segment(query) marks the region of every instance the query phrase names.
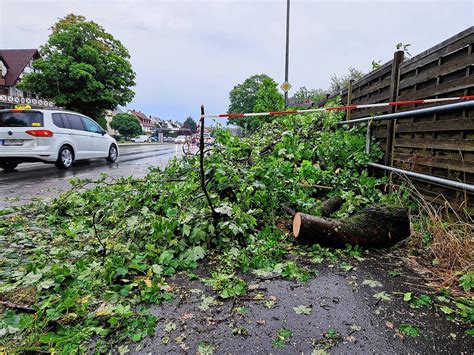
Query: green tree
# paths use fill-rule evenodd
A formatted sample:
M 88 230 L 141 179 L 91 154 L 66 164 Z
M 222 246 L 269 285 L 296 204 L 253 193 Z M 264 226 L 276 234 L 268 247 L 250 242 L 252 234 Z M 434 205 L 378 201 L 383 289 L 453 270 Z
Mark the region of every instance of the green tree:
M 197 129 L 197 124 L 193 119 L 191 116 L 188 116 L 185 121 L 184 120 L 183 126 L 188 127 L 190 128 L 192 133 L 195 133 Z
M 128 50 L 101 26 L 91 21 L 87 21 L 85 17 L 69 14 L 51 27 L 51 33 L 46 44 L 40 48 L 41 58 L 33 62 L 34 66 L 38 71 L 25 76 L 21 84 L 21 88 L 52 100 L 59 106 L 71 110 L 80 112 L 94 119 L 105 128 L 104 114 L 106 110 L 113 110 L 119 105 L 124 105 L 132 100 L 134 93 L 130 88 L 135 85 L 135 74 L 129 61 L 130 57 Z
M 242 83 L 237 85 L 231 90 L 229 94 L 229 98 L 230 104 L 228 109 L 228 113 L 242 113 L 253 112 L 256 102 L 256 94 L 261 84 L 265 78 L 269 78 L 270 77 L 264 74 L 254 75 L 248 78 Z M 245 118 L 228 118 L 228 123 L 238 125 L 243 127 L 245 122 Z
M 258 89 L 256 93 L 256 101 L 252 112 L 259 112 L 278 111 L 283 110 L 284 106 L 284 97 L 278 90 L 278 85 L 273 79 L 269 78 L 264 78 Z
M 317 102 L 318 101 L 324 100 L 326 97 L 327 92 L 325 90 L 321 89 L 308 89 L 304 86 L 298 89 L 293 96 L 294 98 L 299 99 L 309 99 L 313 100 Z
M 115 115 L 112 120 L 110 124 L 110 128 L 117 130 L 122 136 L 130 137 L 138 135 L 142 133 L 142 129 L 138 120 L 135 116 L 127 113 L 120 113 Z
M 278 91 L 276 82 L 266 74 L 254 75 L 248 78 L 242 83 L 235 86 L 229 94 L 229 99 L 230 103 L 228 113 L 239 113 L 256 112 L 273 111 L 282 109 L 284 104 L 283 96 Z M 228 119 L 228 123 L 240 126 L 247 130 L 251 130 L 255 128 L 259 121 L 263 121 L 264 118 L 235 117 Z
M 348 87 L 349 81 L 352 80 L 357 80 L 363 77 L 365 74 L 361 71 L 352 67 L 349 68 L 349 73 L 343 76 L 338 77 L 335 74 L 331 76 L 331 81 L 329 91 L 331 93 L 338 93 L 342 90 Z

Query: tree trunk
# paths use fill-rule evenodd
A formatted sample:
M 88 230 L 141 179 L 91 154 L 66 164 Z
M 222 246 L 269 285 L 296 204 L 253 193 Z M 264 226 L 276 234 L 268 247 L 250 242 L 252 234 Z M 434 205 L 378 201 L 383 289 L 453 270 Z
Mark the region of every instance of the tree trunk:
M 336 247 L 343 247 L 347 244 L 353 245 L 357 244 L 364 247 L 384 247 L 393 245 L 406 238 L 410 235 L 410 224 L 408 215 L 406 209 L 381 206 L 373 206 L 347 219 L 342 221 L 325 218 L 321 218 L 298 212 L 295 216 L 293 222 L 293 230 L 294 236 L 297 242 L 307 244 L 313 244 L 318 243 L 322 245 Z
M 328 217 L 333 213 L 340 209 L 345 201 L 342 198 L 337 196 L 338 197 L 333 197 L 324 201 L 322 205 L 322 208 L 321 213 L 322 217 Z

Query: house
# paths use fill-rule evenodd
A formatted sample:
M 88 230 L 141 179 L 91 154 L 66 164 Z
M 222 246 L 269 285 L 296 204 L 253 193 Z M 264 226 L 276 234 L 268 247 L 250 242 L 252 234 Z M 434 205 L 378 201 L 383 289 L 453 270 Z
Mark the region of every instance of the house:
M 151 134 L 153 130 L 155 127 L 154 121 L 145 114 L 140 112 L 141 111 L 130 110 L 128 113 L 137 117 L 139 121 L 143 131 L 147 134 Z
M 161 118 L 155 116 L 151 116 L 151 114 L 149 117 L 152 121 L 153 125 L 154 123 L 154 128 L 160 128 L 161 126 L 161 122 L 162 122 Z
M 17 104 L 28 104 L 35 107 L 54 107 L 54 104 L 50 101 L 39 98 L 33 93 L 25 92 L 17 88 L 18 83 L 20 82 L 24 75 L 34 72 L 33 61 L 41 56 L 40 55 L 37 49 L 0 49 L 0 108 L 10 108 Z

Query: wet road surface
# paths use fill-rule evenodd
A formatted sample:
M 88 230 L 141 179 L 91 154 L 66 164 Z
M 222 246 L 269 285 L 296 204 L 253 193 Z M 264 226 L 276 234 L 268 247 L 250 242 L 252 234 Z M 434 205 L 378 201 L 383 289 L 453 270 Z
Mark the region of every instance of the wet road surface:
M 14 172 L 6 172 L 0 169 L 0 208 L 17 206 L 39 199 L 47 200 L 70 188 L 70 178 L 92 179 L 99 178 L 101 174 L 105 173 L 112 178 L 133 176 L 142 177 L 146 175 L 150 167 L 158 166 L 163 168 L 172 157 L 182 155 L 182 145 L 168 144 L 151 144 L 149 145 L 128 145 L 120 146 L 120 156 L 117 162 L 109 163 L 102 159 L 76 162 L 69 170 L 59 170 L 53 164 L 33 163 L 20 164 Z
M 186 275 L 176 275 L 168 281 L 177 296 L 174 300 L 151 308 L 153 314 L 160 318 L 155 335 L 140 342 L 126 344 L 132 354 L 195 354 L 204 343 L 217 354 L 391 354 L 472 353 L 473 339 L 464 332 L 467 328 L 448 320 L 447 316 L 432 306 L 412 308 L 409 303 L 402 300 L 403 292 L 411 292 L 415 295 L 428 294 L 435 302 L 434 290 L 424 285 L 425 281 L 404 266 L 403 260 L 395 255 L 380 255 L 372 252 L 361 262 L 352 261 L 353 269 L 346 272 L 336 265 L 321 264 L 312 266 L 318 274 L 305 283 L 278 278 L 269 280 L 242 274 L 250 286 L 249 295 L 232 300 L 219 300 L 210 287 L 197 280 L 190 281 Z M 397 331 L 404 324 L 414 325 L 419 329 L 420 335 L 412 338 Z M 282 328 L 291 331 L 291 336 L 276 345 L 277 334 Z M 209 277 L 209 266 L 205 265 L 194 271 L 201 277 Z M 302 305 L 309 308 L 308 314 L 298 314 L 293 308 Z M 388 297 L 382 301 L 373 296 L 383 290 Z M 387 273 L 394 269 L 400 270 L 400 275 L 394 278 Z M 373 287 L 365 284 L 366 279 L 378 283 Z

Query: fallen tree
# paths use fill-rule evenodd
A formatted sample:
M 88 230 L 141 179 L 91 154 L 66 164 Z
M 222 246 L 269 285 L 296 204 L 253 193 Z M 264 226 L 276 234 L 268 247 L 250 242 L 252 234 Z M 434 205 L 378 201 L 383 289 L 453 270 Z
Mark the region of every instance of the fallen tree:
M 358 245 L 365 247 L 384 247 L 393 245 L 406 238 L 410 235 L 410 224 L 408 215 L 406 209 L 402 208 L 382 206 L 377 205 L 368 208 L 357 214 L 345 220 L 337 220 L 326 218 L 318 217 L 299 212 L 295 214 L 293 221 L 293 230 L 294 236 L 297 242 L 305 244 L 313 244 L 318 243 L 322 245 L 336 247 L 342 247 L 347 244 Z

